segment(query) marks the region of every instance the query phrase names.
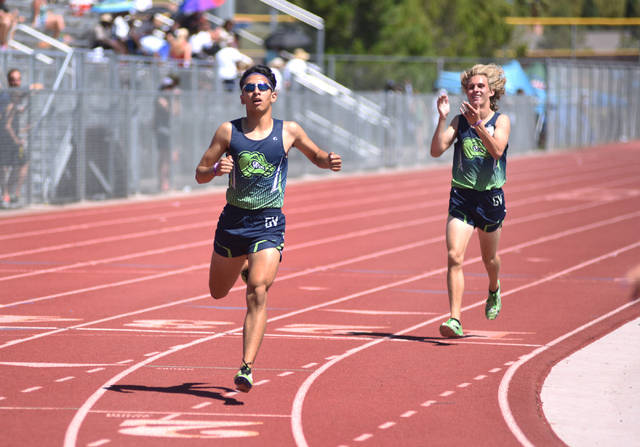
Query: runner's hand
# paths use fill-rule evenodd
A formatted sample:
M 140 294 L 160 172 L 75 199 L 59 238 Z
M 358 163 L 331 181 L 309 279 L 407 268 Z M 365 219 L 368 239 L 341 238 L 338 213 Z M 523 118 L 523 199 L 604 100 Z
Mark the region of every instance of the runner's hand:
M 331 151 L 328 155 L 329 168 L 333 171 L 340 171 L 342 165 L 341 156 Z

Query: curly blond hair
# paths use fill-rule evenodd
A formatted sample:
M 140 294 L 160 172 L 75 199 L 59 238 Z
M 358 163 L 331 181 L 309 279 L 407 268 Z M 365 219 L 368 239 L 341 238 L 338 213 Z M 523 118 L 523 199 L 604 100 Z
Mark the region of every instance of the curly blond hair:
M 487 78 L 489 88 L 495 93 L 490 99 L 490 108 L 494 111 L 498 110 L 497 102 L 505 92 L 506 77 L 505 76 L 504 71 L 500 66 L 493 64 L 489 64 L 485 65 L 481 64 L 476 64 L 471 69 L 461 72 L 461 85 L 465 91 L 470 78 L 476 75 L 482 75 Z

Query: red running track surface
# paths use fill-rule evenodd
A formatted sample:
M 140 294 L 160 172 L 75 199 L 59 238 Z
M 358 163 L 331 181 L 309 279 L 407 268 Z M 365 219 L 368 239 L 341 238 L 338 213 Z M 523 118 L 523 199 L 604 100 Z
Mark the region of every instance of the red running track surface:
M 437 327 L 448 316 L 444 230 L 449 188 L 450 166 L 363 176 L 332 175 L 316 181 L 290 183 L 286 198 L 287 230 L 286 247 L 279 275 L 269 294 L 269 325 L 254 371 L 255 387 L 248 395 L 234 392 L 232 379 L 241 359 L 241 328 L 245 310 L 241 282 L 224 300 L 214 301 L 206 291 L 213 230 L 225 198 L 219 191 L 185 197 L 0 216 L 0 405 L 1 445 L 124 446 L 166 445 L 285 446 L 562 445 L 547 424 L 539 404 L 540 386 L 550 368 L 561 359 L 640 314 L 640 305 L 632 300 L 622 278 L 640 254 L 637 223 L 640 216 L 640 143 L 634 143 L 510 159 L 505 190 L 508 213 L 501 242 L 503 310 L 496 321 L 486 321 L 483 311 L 487 282 L 475 235 L 466 254 L 463 324 L 468 337 L 457 340 L 441 339 Z

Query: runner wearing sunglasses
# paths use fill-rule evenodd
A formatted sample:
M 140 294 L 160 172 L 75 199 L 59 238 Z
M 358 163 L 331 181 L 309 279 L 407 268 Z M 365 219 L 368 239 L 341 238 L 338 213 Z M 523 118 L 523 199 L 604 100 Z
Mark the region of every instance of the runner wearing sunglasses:
M 229 174 L 226 196 L 227 203 L 220 215 L 214 239 L 209 278 L 209 287 L 212 298 L 219 299 L 225 297 L 241 273 L 246 283 L 246 298 L 247 308 L 243 329 L 243 356 L 241 366 L 233 379 L 238 390 L 248 392 L 253 384 L 252 368 L 265 332 L 267 316 L 267 293 L 275 279 L 284 246 L 285 217 L 281 210 L 283 203 L 287 174 L 288 151 L 293 147 L 301 151 L 312 163 L 321 168 L 339 171 L 342 163 L 339 155 L 321 150 L 307 135 L 300 125 L 292 121 L 284 121 L 272 118 L 272 105 L 277 100 L 276 79 L 269 67 L 257 64 L 244 71 L 239 83 L 241 91 L 240 99 L 246 110 L 246 116 L 223 124 L 217 129 L 209 146 L 196 169 L 197 183 L 207 183 L 217 176 Z

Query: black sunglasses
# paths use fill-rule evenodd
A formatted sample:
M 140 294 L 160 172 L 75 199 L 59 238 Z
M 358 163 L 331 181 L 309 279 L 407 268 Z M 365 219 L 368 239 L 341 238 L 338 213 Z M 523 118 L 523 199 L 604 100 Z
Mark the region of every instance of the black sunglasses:
M 250 93 L 254 91 L 255 91 L 256 86 L 260 92 L 264 92 L 272 89 L 270 85 L 266 83 L 247 83 L 242 88 L 244 92 Z

